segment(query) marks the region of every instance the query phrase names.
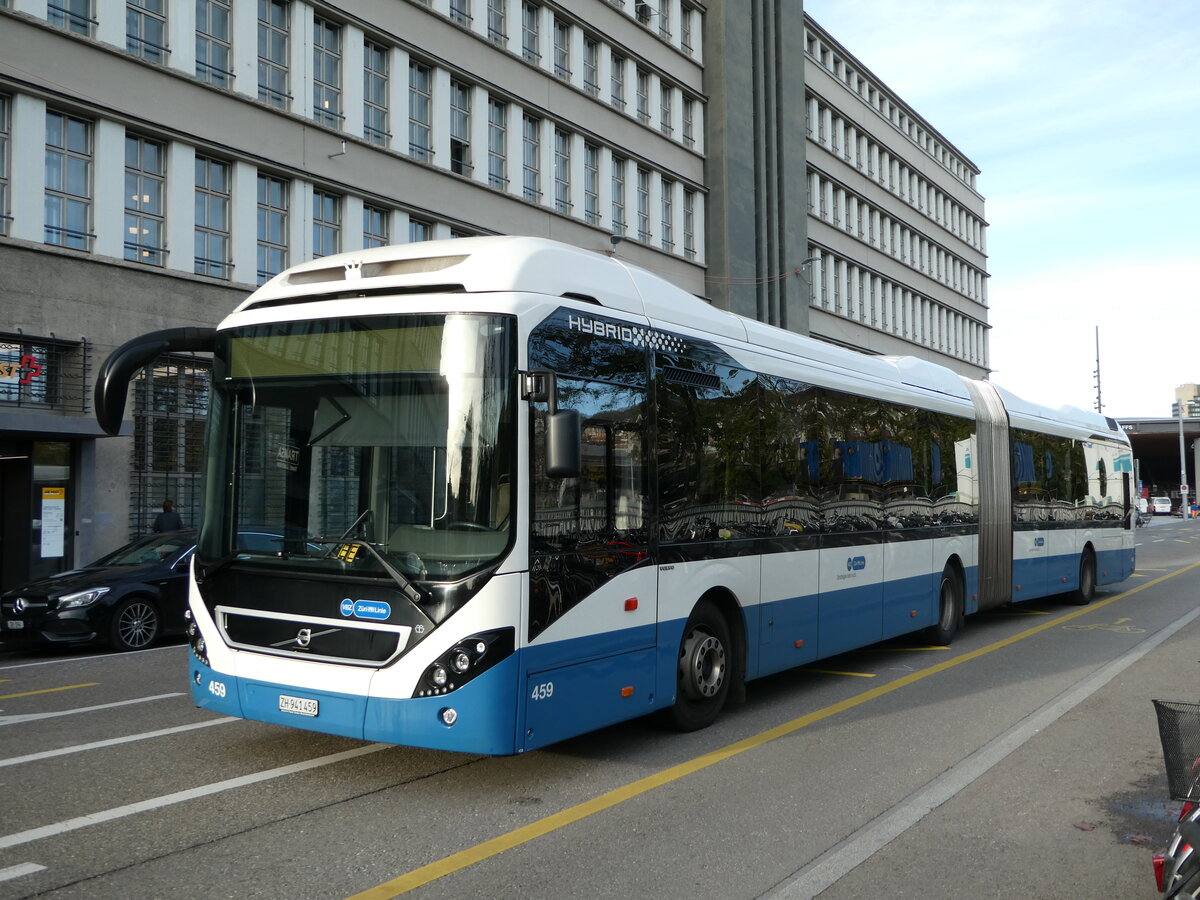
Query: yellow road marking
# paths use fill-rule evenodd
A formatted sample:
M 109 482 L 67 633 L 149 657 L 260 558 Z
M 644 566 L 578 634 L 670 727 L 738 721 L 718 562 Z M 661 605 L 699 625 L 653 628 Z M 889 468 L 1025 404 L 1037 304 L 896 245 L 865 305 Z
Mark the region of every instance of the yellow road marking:
M 861 650 L 872 652 L 912 652 L 935 651 L 942 651 L 949 650 L 950 647 L 943 645 L 931 645 L 927 646 L 897 647 L 875 647 L 861 648 Z
M 911 673 L 826 707 L 615 789 L 599 796 L 420 867 L 389 881 L 352 896 L 346 900 L 388 900 L 618 805 L 624 802 L 817 723 L 962 664 L 979 658 L 1116 602 L 1200 566 L 1197 562 L 1106 599 L 1075 610 L 978 649 Z
M 848 676 L 868 678 L 877 676 L 873 673 L 864 673 L 834 670 L 809 668 L 805 667 L 802 671 L 813 673 L 822 674 Z
M 1050 615 L 1048 611 L 1015 607 L 1006 610 L 1002 609 L 998 609 L 987 611 L 983 614 L 1001 617 L 1014 617 L 1027 616 Z
M 100 683 L 85 683 L 83 684 L 71 685 L 12 694 L 4 695 L 0 695 L 0 700 L 4 700 L 41 694 L 57 692 L 100 685 Z

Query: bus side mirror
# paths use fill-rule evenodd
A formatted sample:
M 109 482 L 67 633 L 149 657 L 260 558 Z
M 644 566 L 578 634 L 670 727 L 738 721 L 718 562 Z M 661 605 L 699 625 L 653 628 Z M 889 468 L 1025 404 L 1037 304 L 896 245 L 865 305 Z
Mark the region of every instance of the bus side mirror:
M 581 418 L 578 410 L 558 410 L 549 414 L 547 421 L 546 438 L 546 471 L 548 476 L 554 478 L 572 478 L 579 477 L 581 470 Z
M 528 374 L 526 384 L 526 398 L 532 401 L 547 403 L 548 411 L 546 434 L 546 471 L 548 476 L 554 478 L 577 478 L 581 472 L 581 418 L 578 410 L 558 410 L 557 385 L 555 373 L 547 370 L 534 370 Z

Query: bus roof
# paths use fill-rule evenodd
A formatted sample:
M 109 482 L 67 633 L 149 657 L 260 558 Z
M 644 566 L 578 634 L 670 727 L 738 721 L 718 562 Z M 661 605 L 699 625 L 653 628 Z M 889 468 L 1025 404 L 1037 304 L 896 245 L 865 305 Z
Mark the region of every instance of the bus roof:
M 918 358 L 869 356 L 722 310 L 653 273 L 611 256 L 540 237 L 490 236 L 412 243 L 352 251 L 317 259 L 291 267 L 268 281 L 237 307 L 236 312 L 347 293 L 522 292 L 579 300 L 646 318 L 656 327 L 689 329 L 713 336 L 719 344 L 739 343 L 793 355 L 874 378 L 970 401 L 962 376 L 938 364 Z M 1058 423 L 1109 435 L 1124 435 L 1114 420 L 1069 406 L 1056 411 L 1030 403 L 1000 388 L 1009 415 L 1039 425 Z

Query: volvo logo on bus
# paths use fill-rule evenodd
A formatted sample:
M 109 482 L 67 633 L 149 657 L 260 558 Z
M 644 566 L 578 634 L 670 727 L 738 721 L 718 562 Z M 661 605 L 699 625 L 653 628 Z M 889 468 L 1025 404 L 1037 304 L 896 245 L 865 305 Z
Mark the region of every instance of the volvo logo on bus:
M 855 556 L 847 559 L 847 571 L 863 571 L 866 567 L 866 560 L 865 556 Z
M 298 648 L 307 648 L 311 641 L 312 633 L 310 628 L 305 627 L 300 629 L 297 634 L 294 642 Z

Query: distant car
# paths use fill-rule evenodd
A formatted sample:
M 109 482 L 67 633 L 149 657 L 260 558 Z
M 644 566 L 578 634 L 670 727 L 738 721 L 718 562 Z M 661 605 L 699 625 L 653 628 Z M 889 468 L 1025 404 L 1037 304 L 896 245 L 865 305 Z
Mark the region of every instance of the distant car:
M 0 598 L 0 640 L 61 644 L 102 641 L 121 651 L 147 649 L 163 636 L 184 633 L 189 564 L 195 548 L 196 531 L 184 530 L 141 537 L 87 566 L 32 581 L 7 592 Z M 279 535 L 264 531 L 239 531 L 239 548 L 259 553 L 278 549 Z M 312 544 L 309 549 L 323 552 L 324 548 Z
M 1169 515 L 1172 510 L 1172 503 L 1170 497 L 1150 497 L 1150 503 L 1152 512 L 1156 515 Z

